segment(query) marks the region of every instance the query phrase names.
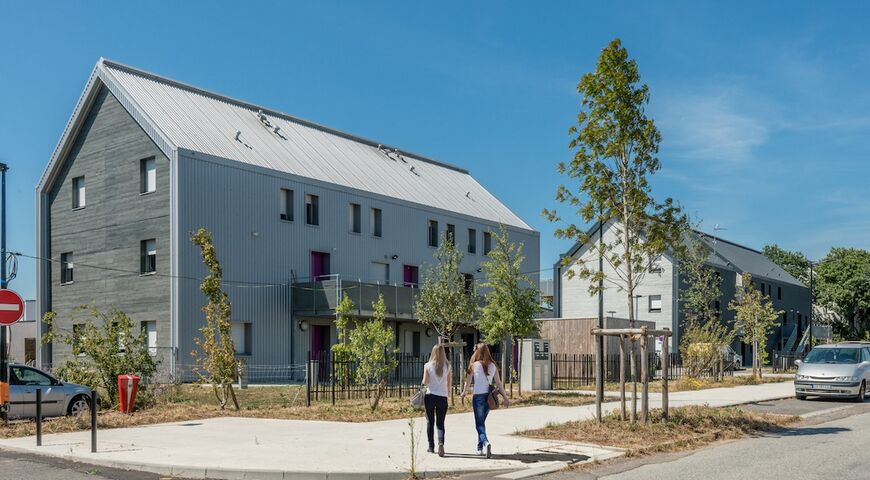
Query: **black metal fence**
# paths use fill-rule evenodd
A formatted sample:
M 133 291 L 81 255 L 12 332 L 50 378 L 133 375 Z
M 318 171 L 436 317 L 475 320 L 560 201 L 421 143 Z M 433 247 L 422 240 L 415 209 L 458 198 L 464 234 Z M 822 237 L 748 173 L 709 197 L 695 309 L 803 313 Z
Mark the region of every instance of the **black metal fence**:
M 551 357 L 551 370 L 554 389 L 568 390 L 588 388 L 595 385 L 595 375 L 596 363 L 594 354 L 565 354 L 553 353 Z M 607 355 L 605 359 L 605 382 L 619 382 L 620 355 Z M 670 353 L 670 359 L 668 373 L 668 380 L 677 380 L 687 375 L 687 368 L 682 365 L 679 353 Z M 662 379 L 662 355 L 659 353 L 649 354 L 649 369 L 648 373 L 650 380 Z M 629 363 L 630 357 L 625 355 L 626 381 L 630 381 Z M 715 373 L 711 370 L 702 372 L 701 377 L 711 377 Z M 727 377 L 733 375 L 733 369 L 726 366 L 724 373 Z M 640 371 L 640 356 L 638 353 L 636 364 L 638 378 Z
M 777 373 L 793 371 L 797 369 L 796 360 L 802 360 L 805 354 L 804 353 L 790 352 L 784 352 L 777 350 L 773 350 L 771 357 L 771 364 L 773 372 Z

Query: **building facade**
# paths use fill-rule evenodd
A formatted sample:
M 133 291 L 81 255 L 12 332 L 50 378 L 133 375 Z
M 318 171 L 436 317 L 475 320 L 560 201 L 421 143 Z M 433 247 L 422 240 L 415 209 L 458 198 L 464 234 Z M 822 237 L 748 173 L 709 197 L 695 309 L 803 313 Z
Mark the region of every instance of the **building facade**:
M 371 303 L 383 294 L 400 351 L 420 354 L 437 341 L 433 332 L 417 323 L 413 307 L 419 284 L 443 235 L 449 235 L 465 255 L 461 268 L 471 282 L 481 280 L 480 266 L 500 225 L 530 253 L 522 269 L 537 283 L 539 234 L 508 209 L 465 170 L 103 59 L 99 60 L 39 186 L 38 250 L 41 256 L 38 297 L 40 312 L 55 310 L 59 328 L 72 329 L 82 319 L 75 307 L 82 304 L 121 309 L 142 326 L 162 364 L 179 371 L 193 363 L 191 355 L 204 320 L 200 279 L 207 274 L 198 249 L 189 239 L 189 233 L 203 227 L 212 232 L 232 306 L 233 333 L 238 355 L 250 365 L 271 366 L 299 364 L 335 342 L 334 309 L 344 293 L 355 301 L 360 316 L 371 315 Z M 54 345 L 42 351 L 43 362 L 57 362 L 69 355 L 69 346 Z M 476 341 L 476 331 L 462 332 L 468 342 Z
M 808 288 L 758 251 L 729 241 L 699 232 L 692 232 L 709 250 L 707 265 L 715 270 L 721 278 L 720 288 L 722 295 L 716 305 L 724 322 L 733 322 L 734 314 L 728 307 L 742 281 L 741 272 L 750 273 L 756 286 L 771 299 L 774 308 L 783 312 L 767 344 L 769 350 L 793 350 L 799 347 L 809 325 L 810 293 Z M 681 277 L 679 260 L 668 251 L 643 275 L 635 290 L 635 296 L 630 303 L 625 292 L 610 284 L 605 284 L 604 299 L 604 315 L 628 318 L 629 307 L 634 309 L 636 319 L 654 322 L 657 328 L 670 328 L 674 333 L 672 345 L 679 345 L 680 328 L 685 319 L 679 293 L 687 286 Z M 571 318 L 596 317 L 598 312 L 598 296 L 589 295 L 589 282 L 568 272 L 577 272 L 578 261 L 597 266 L 597 253 L 587 244 L 578 243 L 562 256 L 572 259 L 571 265 L 565 266 L 559 261 L 554 267 L 555 290 L 554 308 L 556 317 Z M 604 225 L 604 242 L 611 242 L 617 230 L 612 222 Z M 746 358 L 750 358 L 749 351 L 738 339 L 732 347 Z M 604 262 L 604 273 L 610 278 L 615 278 L 615 272 L 608 262 Z M 599 233 L 597 226 L 587 232 L 591 241 L 598 241 Z

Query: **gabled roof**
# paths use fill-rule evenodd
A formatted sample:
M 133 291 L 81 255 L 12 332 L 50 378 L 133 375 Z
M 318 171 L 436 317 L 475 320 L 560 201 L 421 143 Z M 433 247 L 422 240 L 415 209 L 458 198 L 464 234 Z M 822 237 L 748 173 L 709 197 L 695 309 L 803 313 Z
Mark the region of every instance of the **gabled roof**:
M 690 232 L 703 242 L 711 250 L 706 263 L 716 267 L 741 272 L 748 272 L 755 278 L 762 278 L 786 284 L 804 286 L 804 284 L 765 256 L 762 252 L 697 230 L 693 230 Z M 574 257 L 583 246 L 583 242 L 576 242 L 563 256 Z M 599 224 L 595 223 L 586 233 L 589 238 L 596 238 Z M 562 263 L 558 262 L 554 265 L 557 269 Z M 685 241 L 689 241 L 688 237 Z
M 105 85 L 171 160 L 177 159 L 179 150 L 187 150 L 352 188 L 528 230 L 533 229 L 482 186 L 464 169 L 323 126 L 274 110 L 218 94 L 105 59 L 99 60 L 40 184 L 40 189 L 49 184 L 60 159 L 65 157 L 69 143 L 100 86 Z

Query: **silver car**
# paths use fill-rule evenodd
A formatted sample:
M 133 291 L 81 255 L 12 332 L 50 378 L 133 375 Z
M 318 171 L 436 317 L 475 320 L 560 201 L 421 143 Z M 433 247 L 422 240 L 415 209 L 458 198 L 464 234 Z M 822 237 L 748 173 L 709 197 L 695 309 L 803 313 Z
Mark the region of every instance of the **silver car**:
M 9 374 L 9 418 L 27 418 L 36 416 L 36 388 L 42 388 L 42 412 L 45 417 L 69 415 L 76 415 L 88 410 L 91 391 L 89 387 L 63 382 L 44 372 L 35 368 L 23 365 L 11 364 Z
M 852 398 L 860 402 L 864 401 L 867 383 L 870 378 L 870 343 L 864 342 L 845 342 L 837 344 L 818 346 L 812 349 L 803 361 L 796 361 L 798 368 L 795 379 L 795 394 L 797 399 L 801 400 L 811 395 L 830 397 Z

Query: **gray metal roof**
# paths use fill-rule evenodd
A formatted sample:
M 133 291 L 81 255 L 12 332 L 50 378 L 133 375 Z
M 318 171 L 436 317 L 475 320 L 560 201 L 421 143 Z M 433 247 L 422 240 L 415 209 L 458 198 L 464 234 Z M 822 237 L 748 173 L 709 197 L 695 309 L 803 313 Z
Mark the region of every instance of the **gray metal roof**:
M 529 230 L 529 226 L 474 179 L 466 170 L 309 122 L 280 112 L 230 98 L 101 58 L 95 70 L 96 76 L 126 98 L 120 103 L 131 105 L 170 148 L 184 149 L 395 198 Z

